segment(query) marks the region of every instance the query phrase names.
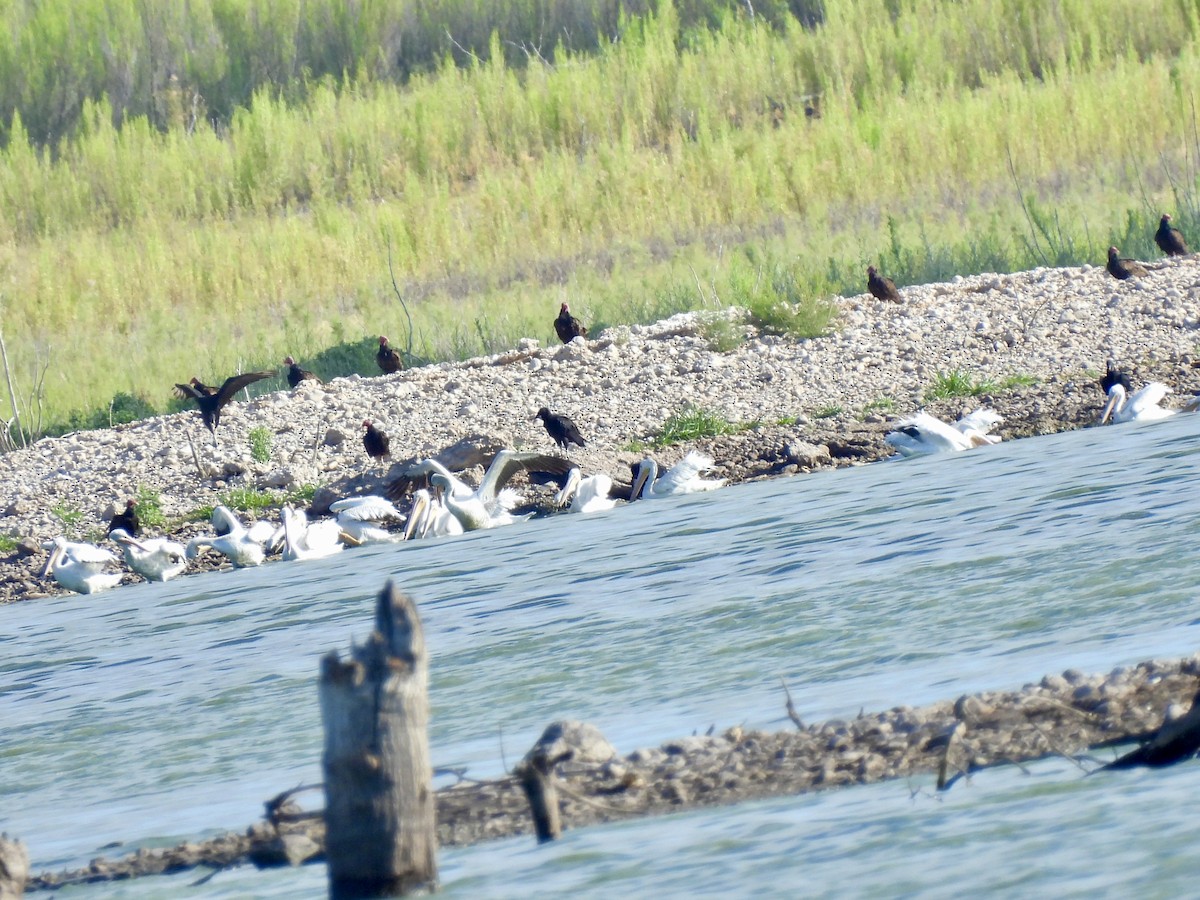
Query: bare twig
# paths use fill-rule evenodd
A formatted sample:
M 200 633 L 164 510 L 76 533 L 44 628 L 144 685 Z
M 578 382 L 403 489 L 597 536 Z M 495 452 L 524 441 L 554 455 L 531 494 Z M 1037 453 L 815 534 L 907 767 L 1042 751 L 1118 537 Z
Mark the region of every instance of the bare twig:
M 22 447 L 28 447 L 28 441 L 25 429 L 22 423 L 7 351 L 2 332 L 0 332 L 0 355 L 2 359 L 12 413 L 17 425 L 17 433 L 21 440 Z
M 192 454 L 193 459 L 197 469 L 200 479 L 206 478 L 206 470 L 202 465 L 197 452 L 193 439 L 190 428 L 186 428 L 185 431 Z
M 786 701 L 786 711 L 789 718 L 796 726 L 798 730 L 804 730 L 804 725 L 797 712 L 785 680 L 780 675 L 780 681 L 785 693 Z
M 408 325 L 408 330 L 406 356 L 406 363 L 411 366 L 413 358 L 413 328 L 411 314 L 407 305 L 398 287 L 393 269 L 391 239 L 389 234 L 387 245 L 389 273 L 393 290 L 405 313 Z

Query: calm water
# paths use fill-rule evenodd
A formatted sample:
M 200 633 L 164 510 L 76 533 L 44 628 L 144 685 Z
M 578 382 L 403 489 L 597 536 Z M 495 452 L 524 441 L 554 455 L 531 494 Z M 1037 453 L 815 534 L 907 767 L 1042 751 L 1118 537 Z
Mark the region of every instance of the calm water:
M 954 456 L 912 460 L 725 489 L 714 494 L 640 504 L 592 517 L 562 517 L 456 539 L 360 549 L 323 562 L 282 564 L 0 609 L 0 827 L 26 840 L 37 870 L 80 865 L 114 839 L 157 846 L 254 821 L 265 798 L 301 782 L 319 780 L 320 731 L 314 679 L 320 655 L 368 632 L 374 594 L 392 576 L 419 602 L 432 655 L 433 752 L 436 765 L 467 765 L 474 776 L 494 775 L 522 754 L 549 721 L 566 716 L 592 720 L 623 753 L 711 726 L 787 727 L 778 678 L 785 677 L 802 716 L 814 720 L 1021 684 L 1067 667 L 1094 670 L 1198 649 L 1200 418 L 1184 417 L 1159 424 L 1099 429 L 1022 441 Z M 1091 894 L 1108 885 L 1150 896 L 1179 895 L 1200 868 L 1187 799 L 1200 785 L 1199 768 L 1087 778 L 1066 762 L 1048 761 L 1030 769 L 988 772 L 937 800 L 914 784 L 894 783 L 579 831 L 547 849 L 512 840 L 441 854 L 442 880 L 449 895 L 527 896 L 535 890 L 574 890 L 588 895 L 713 894 L 961 894 L 964 889 Z M 323 892 L 323 867 L 284 872 L 228 871 L 193 889 L 197 874 L 70 890 L 70 896 L 283 897 Z

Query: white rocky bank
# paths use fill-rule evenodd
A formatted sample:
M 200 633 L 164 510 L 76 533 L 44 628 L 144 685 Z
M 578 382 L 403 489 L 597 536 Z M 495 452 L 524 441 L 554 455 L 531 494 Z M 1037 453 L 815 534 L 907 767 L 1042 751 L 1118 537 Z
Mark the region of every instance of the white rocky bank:
M 1042 269 L 1008 275 L 987 274 L 903 289 L 904 304 L 888 304 L 863 295 L 837 299 L 841 315 L 829 337 L 801 341 L 753 333 L 735 351 L 710 351 L 696 314 L 679 315 L 654 325 L 609 328 L 598 340 L 542 348 L 531 339 L 509 353 L 371 378 L 350 377 L 230 404 L 223 413 L 220 448 L 214 448 L 195 411 L 159 417 L 121 427 L 48 439 L 0 458 L 0 531 L 40 539 L 64 531 L 53 508 L 80 510 L 77 534 L 102 527 L 114 510 L 142 486 L 160 492 L 163 511 L 171 517 L 214 502 L 221 492 L 240 484 L 257 487 L 329 482 L 363 471 L 367 462 L 360 440 L 363 419 L 372 419 L 390 435 L 393 460 L 432 454 L 470 434 L 489 435 L 512 447 L 552 451 L 552 444 L 533 414 L 542 405 L 572 417 L 590 442 L 588 450 L 571 453 L 586 471 L 614 466 L 619 449 L 654 434 L 668 417 L 689 402 L 720 413 L 732 421 L 798 419 L 794 432 L 803 441 L 817 411 L 841 406 L 846 423 L 857 422 L 864 407 L 889 397 L 892 417 L 914 411 L 937 374 L 953 370 L 996 381 L 1015 375 L 1041 378 L 1047 391 L 1064 379 L 1093 379 L 1108 357 L 1170 381 L 1170 368 L 1181 371 L 1196 357 L 1200 334 L 1200 259 L 1167 260 L 1140 281 L 1117 282 L 1101 267 Z M 257 425 L 273 432 L 272 460 L 264 466 L 252 461 L 247 435 Z M 200 478 L 187 437 L 189 428 L 209 477 Z M 232 373 L 195 372 L 206 382 Z M 663 453 L 669 463 L 682 448 Z

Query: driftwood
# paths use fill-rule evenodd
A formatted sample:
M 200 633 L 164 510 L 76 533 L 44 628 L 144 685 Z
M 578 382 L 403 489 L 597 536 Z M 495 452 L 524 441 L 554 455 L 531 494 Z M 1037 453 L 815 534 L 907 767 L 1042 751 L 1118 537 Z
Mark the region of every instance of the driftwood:
M 1165 722 L 1148 740 L 1135 750 L 1102 767 L 1104 769 L 1125 769 L 1137 766 L 1160 767 L 1171 765 L 1194 757 L 1200 749 L 1200 690 L 1194 696 L 1190 710 L 1181 717 Z
M 332 899 L 395 896 L 436 884 L 436 823 L 427 727 L 429 711 L 427 690 L 428 664 L 421 624 L 414 603 L 389 582 L 378 598 L 374 630 L 364 645 L 352 647 L 349 658 L 343 662 L 335 650 L 322 659 L 319 693 L 325 736 L 323 763 L 326 796 L 325 843 Z
M 24 845 L 20 840 L 11 839 L 5 833 L 0 835 L 0 900 L 17 900 L 24 895 L 24 890 L 29 873 L 29 855 Z

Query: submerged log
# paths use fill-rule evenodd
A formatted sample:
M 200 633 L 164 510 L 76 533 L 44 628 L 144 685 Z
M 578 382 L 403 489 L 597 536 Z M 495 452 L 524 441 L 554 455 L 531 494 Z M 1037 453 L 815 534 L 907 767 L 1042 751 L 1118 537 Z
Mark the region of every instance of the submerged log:
M 326 848 L 331 898 L 388 897 L 435 885 L 437 876 L 435 811 L 428 740 L 428 663 L 421 624 L 414 603 L 389 582 L 378 598 L 374 631 L 362 646 L 354 646 L 344 662 L 334 650 L 322 660 L 319 693 L 325 735 L 324 754 Z
M 1165 722 L 1148 740 L 1135 750 L 1106 765 L 1102 769 L 1123 769 L 1137 766 L 1162 767 L 1193 758 L 1200 750 L 1200 690 L 1194 696 L 1190 710 L 1181 717 Z
M 0 900 L 19 900 L 23 895 L 29 873 L 29 855 L 24 845 L 20 840 L 12 839 L 5 833 L 0 835 Z

